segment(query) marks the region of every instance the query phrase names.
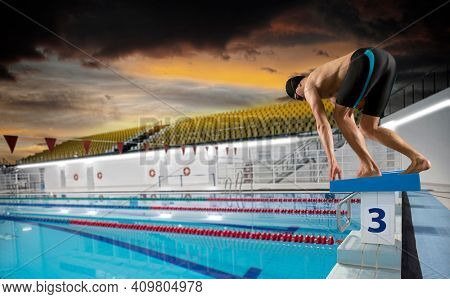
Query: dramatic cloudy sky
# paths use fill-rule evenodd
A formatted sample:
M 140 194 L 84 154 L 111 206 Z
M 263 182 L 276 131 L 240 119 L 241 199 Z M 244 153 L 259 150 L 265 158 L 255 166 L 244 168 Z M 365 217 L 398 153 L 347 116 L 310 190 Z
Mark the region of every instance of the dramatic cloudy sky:
M 80 136 L 139 125 L 141 119 L 162 119 L 228 110 L 271 102 L 284 95 L 284 82 L 291 74 L 307 71 L 323 63 L 360 47 L 375 45 L 446 1 L 381 1 L 348 0 L 344 1 L 121 1 L 114 0 L 29 1 L 0 0 L 0 133 L 25 136 L 50 136 L 60 138 Z M 447 62 L 450 51 L 449 41 L 449 4 L 409 29 L 381 45 L 397 58 L 400 82 L 421 74 L 435 65 Z M 19 140 L 16 156 L 9 155 L 4 140 L 0 140 L 0 156 L 10 160 L 42 149 L 42 140 Z M 57 34 L 60 38 L 45 30 L 42 25 Z

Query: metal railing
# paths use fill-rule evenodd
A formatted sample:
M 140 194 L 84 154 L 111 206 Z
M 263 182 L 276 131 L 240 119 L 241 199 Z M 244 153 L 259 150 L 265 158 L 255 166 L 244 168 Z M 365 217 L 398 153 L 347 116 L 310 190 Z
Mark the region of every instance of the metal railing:
M 276 176 L 280 176 L 276 182 L 279 183 L 283 181 L 286 178 L 293 174 L 295 175 L 302 167 L 306 165 L 317 164 L 322 164 L 327 163 L 327 159 L 326 155 L 318 155 L 322 152 L 321 148 L 322 146 L 319 139 L 317 138 L 307 140 L 303 146 L 299 147 L 291 154 L 287 158 L 279 160 L 276 164 L 282 164 L 281 173 L 279 170 Z M 341 148 L 345 144 L 345 140 L 341 134 L 334 134 L 333 136 L 335 147 L 335 151 Z
M 317 149 L 309 149 L 281 164 L 280 165 L 278 160 L 258 161 L 258 160 L 228 163 L 219 164 L 217 177 L 220 185 L 229 176 L 234 177 L 240 171 L 245 172 L 247 176 L 244 180 L 243 185 L 252 184 L 256 185 L 261 184 L 267 185 L 313 183 L 324 183 L 328 182 L 328 166 L 326 154 L 321 148 Z M 382 171 L 390 171 L 402 168 L 402 163 L 400 154 L 392 150 L 382 146 L 374 144 L 373 146 L 368 146 L 370 152 Z M 358 170 L 359 165 L 357 157 L 350 148 L 347 150 L 343 149 L 336 153 L 336 158 L 343 172 L 344 177 L 353 177 Z M 251 173 L 246 172 L 249 168 Z
M 207 175 L 200 174 L 196 175 L 192 175 L 192 174 L 187 176 L 182 174 L 183 175 L 174 175 L 162 176 L 158 176 L 158 187 L 163 187 L 163 185 L 171 186 L 175 186 L 174 185 L 169 183 L 169 179 L 174 178 L 178 178 L 179 180 L 178 179 L 179 184 L 174 184 L 177 186 L 182 187 L 186 185 L 187 185 L 185 181 L 189 180 L 190 181 L 189 185 L 204 184 L 206 183 L 204 181 L 200 181 L 196 182 L 194 178 L 205 177 L 211 178 L 212 186 L 216 186 L 215 174 L 213 173 Z
M 226 177 L 224 185 L 224 189 L 226 193 L 237 192 L 241 193 L 242 189 L 243 179 L 244 181 L 244 176 L 242 171 L 238 171 L 235 176 L 234 190 L 233 187 L 233 181 L 231 177 L 230 176 Z
M 236 175 L 235 184 L 235 190 L 240 192 L 242 189 L 243 180 L 244 176 L 243 175 L 243 171 L 239 171 Z
M 445 64 L 433 68 L 422 76 L 411 81 L 391 93 L 390 99 L 389 103 L 384 112 L 384 116 L 386 116 L 424 99 L 436 93 L 449 87 L 450 85 L 450 75 L 449 64 Z
M 30 173 L 15 172 L 11 173 L 0 173 L 0 193 L 7 194 L 12 194 L 38 192 L 42 192 L 45 188 L 45 184 L 42 175 L 39 173 Z
M 357 194 L 359 193 L 355 192 L 350 194 L 340 201 L 336 206 L 337 227 L 340 232 L 344 232 L 351 223 L 351 217 L 352 213 L 351 206 L 351 199 Z M 347 205 L 347 209 L 346 218 L 344 223 L 342 223 L 342 218 L 344 217 L 342 213 L 342 205 L 343 205 L 345 204 Z
M 227 177 L 225 180 L 224 187 L 225 192 L 231 192 L 232 190 L 232 181 L 231 177 Z M 229 189 L 228 187 L 229 185 Z

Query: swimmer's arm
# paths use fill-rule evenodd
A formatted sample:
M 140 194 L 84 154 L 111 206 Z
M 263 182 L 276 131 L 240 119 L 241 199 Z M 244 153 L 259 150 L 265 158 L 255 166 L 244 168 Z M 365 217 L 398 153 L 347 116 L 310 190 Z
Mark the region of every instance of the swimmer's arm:
M 318 92 L 316 86 L 306 83 L 305 90 L 305 97 L 310 106 L 311 106 L 312 112 L 316 120 L 316 125 L 319 136 L 326 153 L 329 165 L 333 165 L 337 163 L 336 158 L 334 154 L 334 148 L 333 137 L 331 127 L 326 114 L 324 105 Z

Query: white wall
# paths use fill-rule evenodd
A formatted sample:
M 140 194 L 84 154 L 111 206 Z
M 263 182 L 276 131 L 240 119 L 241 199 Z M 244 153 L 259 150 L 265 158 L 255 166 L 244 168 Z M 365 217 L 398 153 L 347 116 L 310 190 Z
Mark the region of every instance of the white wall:
M 219 167 L 217 163 L 237 163 L 245 161 L 258 159 L 258 153 L 268 153 L 267 156 L 273 159 L 278 159 L 293 151 L 304 141 L 306 137 L 283 137 L 256 141 L 236 142 L 198 146 L 195 153 L 192 147 L 186 147 L 184 155 L 180 148 L 173 148 L 168 150 L 167 154 L 162 150 L 114 155 L 74 159 L 24 165 L 18 166 L 21 170 L 30 173 L 38 173 L 40 168 L 44 168 L 45 192 L 64 192 L 103 191 L 134 191 L 138 192 L 160 190 L 205 189 L 203 190 L 222 188 L 222 185 L 218 186 Z M 89 188 L 88 173 L 89 168 L 93 168 L 93 187 Z M 190 170 L 190 175 L 185 176 L 183 171 L 187 166 Z M 61 177 L 61 170 L 65 175 L 65 188 Z M 154 170 L 156 174 L 153 178 L 149 174 L 150 170 Z M 228 155 L 225 148 L 229 148 Z
M 198 146 L 195 154 L 192 147 L 186 147 L 184 155 L 180 148 L 171 148 L 167 153 L 163 150 L 94 157 L 49 162 L 18 166 L 24 171 L 32 173 L 38 172 L 40 168 L 44 168 L 45 192 L 78 192 L 95 191 L 100 192 L 119 191 L 143 192 L 147 191 L 180 190 L 223 190 L 226 177 L 231 177 L 233 182 L 236 183 L 236 174 L 242 171 L 242 167 L 251 161 L 253 168 L 253 179 L 243 185 L 243 189 L 285 189 L 328 188 L 326 162 L 322 164 L 320 168 L 324 168 L 325 172 L 308 171 L 308 167 L 302 168 L 275 184 L 272 175 L 279 170 L 278 165 L 272 172 L 271 168 L 274 162 L 292 153 L 298 148 L 303 146 L 306 140 L 313 138 L 318 142 L 316 137 L 284 137 L 240 142 L 233 142 L 203 146 Z M 338 160 L 343 160 L 342 167 L 346 178 L 353 177 L 359 167 L 355 154 L 347 145 L 336 152 Z M 385 161 L 387 156 L 387 150 L 379 147 L 375 149 L 382 152 L 375 156 L 376 161 Z M 185 176 L 183 171 L 185 167 L 189 167 L 191 175 Z M 155 176 L 150 178 L 149 171 L 155 170 Z M 87 178 L 91 168 L 91 181 Z M 387 165 L 380 165 L 382 169 L 386 170 Z M 321 178 L 311 177 L 319 174 Z M 79 180 L 73 179 L 76 174 Z M 60 179 L 63 171 L 64 178 Z M 315 145 L 310 149 L 315 150 Z
M 430 159 L 432 165 L 432 169 L 421 173 L 421 178 L 422 182 L 427 183 L 441 184 L 450 185 L 450 87 L 440 92 L 395 113 L 387 117 L 382 120 L 382 125 L 393 129 L 404 139 L 420 152 Z M 408 158 L 403 155 L 402 160 L 403 165 L 408 166 L 410 162 Z

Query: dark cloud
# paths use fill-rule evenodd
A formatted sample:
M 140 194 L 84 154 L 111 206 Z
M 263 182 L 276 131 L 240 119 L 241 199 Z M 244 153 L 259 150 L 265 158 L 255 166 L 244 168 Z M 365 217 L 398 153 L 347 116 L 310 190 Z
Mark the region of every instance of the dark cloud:
M 405 0 L 395 1 L 360 1 L 356 0 L 302 1 L 229 1 L 219 7 L 214 1 L 133 1 L 105 0 L 89 1 L 85 0 L 63 1 L 52 0 L 42 1 L 9 0 L 10 4 L 81 48 L 106 61 L 137 53 L 152 57 L 191 56 L 200 51 L 208 52 L 223 60 L 230 60 L 235 55 L 240 55 L 245 59 L 253 61 L 260 55 L 271 55 L 260 50 L 261 46 L 289 47 L 299 45 L 319 45 L 318 55 L 326 56 L 330 51 L 323 46 L 331 42 L 350 42 L 364 46 L 375 45 L 440 4 L 440 0 L 413 2 Z M 79 58 L 83 67 L 98 68 L 99 64 L 89 59 L 57 38 L 4 5 L 0 3 L 0 37 L 2 41 L 0 49 L 0 80 L 13 80 L 15 76 L 7 69 L 10 65 L 24 59 L 33 60 L 44 59 L 49 55 L 57 54 L 61 58 Z M 414 53 L 418 48 L 439 60 L 446 60 L 450 47 L 448 41 L 449 32 L 448 19 L 449 11 L 447 6 L 382 46 L 390 48 L 397 47 L 406 52 L 403 56 L 407 56 L 429 65 L 431 59 L 417 57 L 418 53 Z M 416 46 L 410 47 L 405 43 L 394 44 L 406 36 Z M 241 43 L 231 43 L 237 40 Z
M 316 55 L 321 56 L 330 57 L 330 55 L 327 51 L 319 49 L 313 49 L 313 51 Z
M 27 89 L 17 92 L 12 95 L 8 93 L 0 93 L 0 109 L 4 112 L 0 124 L 0 125 L 5 128 L 13 124 L 16 128 L 22 125 L 26 128 L 43 129 L 52 127 L 56 124 L 59 124 L 60 128 L 68 128 L 72 129 L 77 127 L 82 130 L 96 125 L 100 125 L 106 121 L 119 120 L 121 116 L 117 107 L 104 105 L 101 99 L 90 93 L 84 93 L 80 91 L 60 90 L 54 87 L 52 89 L 34 90 Z
M 252 43 L 264 46 L 272 46 L 287 47 L 291 47 L 299 45 L 309 45 L 314 44 L 327 43 L 333 41 L 337 41 L 336 37 L 328 33 L 304 32 L 300 31 L 288 32 L 267 30 L 269 31 L 262 31 L 254 34 L 250 40 Z
M 247 45 L 239 45 L 229 49 L 230 52 L 233 52 L 242 53 L 244 59 L 253 61 L 256 60 L 256 57 L 263 54 L 262 53 L 262 52 L 258 50 L 254 47 L 251 47 Z
M 276 69 L 269 67 L 261 67 L 261 70 L 265 71 L 269 73 L 276 73 L 277 71 Z
M 71 42 L 98 57 L 105 59 L 114 59 L 135 53 L 158 57 L 188 55 L 191 50 L 201 50 L 219 53 L 223 51 L 230 40 L 237 37 L 246 37 L 253 29 L 266 27 L 272 18 L 287 9 L 295 1 L 227 1 L 226 5 L 217 6 L 215 1 L 121 1 L 117 0 L 101 1 L 87 1 L 83 0 L 65 1 L 50 0 L 42 1 L 10 0 L 8 3 Z M 46 56 L 37 48 L 56 53 L 63 58 L 84 56 L 38 26 L 4 5 L 0 3 L 0 36 L 2 43 L 0 50 L 0 64 L 5 66 L 23 59 L 42 59 Z
M 306 9 L 302 11 L 294 9 L 276 20 L 280 27 L 293 28 L 295 30 L 284 30 L 284 32 L 292 32 L 292 36 L 286 36 L 289 40 L 284 43 L 288 45 L 302 43 L 308 34 L 313 34 L 315 38 L 308 38 L 320 46 L 320 54 L 330 53 L 331 48 L 327 49 L 327 42 L 351 42 L 361 47 L 378 46 L 387 50 L 393 54 L 397 62 L 398 75 L 397 80 L 399 85 L 406 83 L 415 74 L 420 76 L 436 66 L 447 63 L 450 52 L 450 45 L 448 41 L 450 34 L 450 23 L 448 17 L 450 13 L 450 5 L 447 5 L 404 31 L 400 31 L 444 2 L 439 0 L 422 2 L 413 2 L 404 0 L 396 1 L 365 1 L 353 0 L 351 1 L 318 1 L 300 4 Z M 319 42 L 314 39 L 322 35 L 323 40 Z M 304 22 L 309 29 L 305 29 Z
M 90 68 L 98 69 L 102 67 L 102 64 L 97 61 L 91 60 L 82 60 L 81 62 L 82 66 Z
M 231 59 L 231 56 L 229 54 L 225 53 L 221 53 L 218 55 L 216 55 L 222 59 L 222 60 L 227 61 Z
M 5 81 L 15 81 L 15 77 L 11 74 L 5 66 L 1 65 L 0 66 L 0 80 Z

